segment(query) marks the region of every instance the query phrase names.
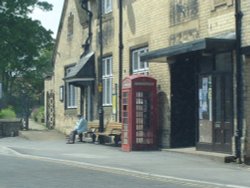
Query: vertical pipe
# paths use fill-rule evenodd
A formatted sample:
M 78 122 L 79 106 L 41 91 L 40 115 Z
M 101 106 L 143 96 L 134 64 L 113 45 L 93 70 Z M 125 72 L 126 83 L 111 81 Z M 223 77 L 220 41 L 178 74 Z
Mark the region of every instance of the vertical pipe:
M 81 6 L 83 10 L 85 10 L 88 16 L 88 36 L 85 42 L 82 46 L 84 49 L 84 53 L 82 54 L 85 54 L 89 52 L 92 39 L 92 20 L 93 14 L 88 8 L 88 0 L 82 0 L 82 2 Z
M 123 4 L 123 0 L 119 0 L 119 122 L 123 121 L 122 120 L 122 101 L 122 86 L 123 70 L 123 47 L 124 49 L 123 42 L 123 9 L 122 11 Z
M 241 9 L 241 1 L 239 0 L 235 0 L 235 13 L 236 21 L 235 19 L 236 33 L 236 77 L 237 87 L 236 91 L 237 95 L 237 127 L 235 133 L 235 137 L 236 141 L 235 145 L 236 153 L 236 157 L 239 163 L 240 163 L 242 162 L 241 157 L 242 159 L 241 152 L 242 154 L 241 147 L 241 141 L 242 133 L 244 112 L 243 107 L 243 85 L 242 70 L 243 72 L 242 63 L 241 43 L 242 35 L 242 19 L 243 15 Z
M 98 109 L 99 115 L 99 131 L 102 132 L 103 132 L 104 128 L 104 120 L 103 113 L 104 115 L 103 108 L 103 87 L 102 72 L 102 68 L 103 50 L 103 39 L 102 22 L 102 16 L 103 0 L 99 0 L 99 39 L 100 51 L 99 64 L 98 71 L 99 75 L 98 80 L 98 86 L 99 98 L 98 102 L 99 111 Z
M 118 115 L 117 111 L 118 107 L 117 109 L 118 105 L 117 103 L 118 101 L 118 96 L 117 98 L 118 92 L 117 93 L 118 88 L 118 84 L 115 84 L 115 97 L 116 95 L 115 100 L 116 100 L 115 103 L 115 110 L 116 108 L 115 115 L 115 120 L 117 123 L 118 119 Z

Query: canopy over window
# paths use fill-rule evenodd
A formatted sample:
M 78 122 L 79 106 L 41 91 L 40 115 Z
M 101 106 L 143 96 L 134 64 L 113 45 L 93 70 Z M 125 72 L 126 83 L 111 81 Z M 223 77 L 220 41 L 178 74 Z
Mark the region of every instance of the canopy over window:
M 203 38 L 205 39 L 200 39 L 198 40 L 180 44 L 161 49 L 148 52 L 141 55 L 141 59 L 142 61 L 165 62 L 167 57 L 171 57 L 182 54 L 194 52 L 198 51 L 203 50 L 206 52 L 221 52 L 231 50 L 235 48 L 235 39 L 231 39 L 213 38 Z
M 90 52 L 84 56 L 82 56 L 77 64 L 73 67 L 72 67 L 70 71 L 64 78 L 65 81 L 70 83 L 71 84 L 76 86 L 87 85 L 91 83 L 91 82 L 95 80 L 95 69 L 94 56 L 94 52 Z

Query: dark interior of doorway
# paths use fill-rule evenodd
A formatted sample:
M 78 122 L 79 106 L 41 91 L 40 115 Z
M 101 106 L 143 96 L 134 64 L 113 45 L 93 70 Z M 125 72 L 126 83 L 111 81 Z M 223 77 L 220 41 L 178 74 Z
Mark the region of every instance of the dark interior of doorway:
M 195 61 L 185 58 L 178 58 L 174 64 L 171 64 L 171 148 L 186 147 L 190 147 L 195 146 L 196 136 L 196 111 L 197 107 L 196 102 L 196 65 Z

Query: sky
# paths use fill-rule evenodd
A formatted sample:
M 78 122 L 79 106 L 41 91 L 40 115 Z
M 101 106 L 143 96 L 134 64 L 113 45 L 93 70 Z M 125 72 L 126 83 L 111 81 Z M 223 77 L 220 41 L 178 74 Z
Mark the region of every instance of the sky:
M 64 0 L 45 0 L 49 3 L 53 5 L 53 10 L 51 11 L 46 12 L 39 9 L 35 9 L 32 15 L 31 16 L 33 19 L 40 20 L 42 25 L 47 29 L 49 29 L 53 31 L 53 38 L 56 38 L 58 28 L 61 15 L 62 8 L 63 6 Z

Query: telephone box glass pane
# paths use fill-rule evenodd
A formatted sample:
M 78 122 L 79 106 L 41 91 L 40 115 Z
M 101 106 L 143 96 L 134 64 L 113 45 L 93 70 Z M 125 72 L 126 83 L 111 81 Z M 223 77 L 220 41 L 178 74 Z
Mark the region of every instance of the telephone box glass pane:
M 122 97 L 123 105 L 123 117 L 122 115 L 123 119 L 122 118 L 123 125 L 123 144 L 128 144 L 128 93 L 126 92 L 124 92 Z
M 150 101 L 151 96 L 150 92 L 147 92 L 139 91 L 137 92 L 136 93 L 136 143 L 139 144 L 149 144 L 153 143 L 153 135 L 149 133 L 151 132 L 149 131 L 151 124 L 151 99 Z

